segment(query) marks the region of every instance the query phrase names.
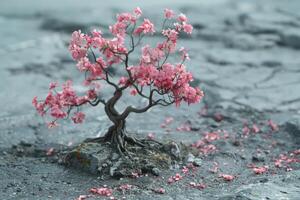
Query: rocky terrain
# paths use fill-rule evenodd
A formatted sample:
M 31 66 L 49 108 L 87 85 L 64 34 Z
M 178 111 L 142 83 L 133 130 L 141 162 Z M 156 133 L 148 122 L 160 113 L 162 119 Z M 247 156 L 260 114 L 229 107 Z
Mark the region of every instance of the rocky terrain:
M 300 199 L 300 77 L 300 2 L 296 0 L 283 1 L 279 0 L 216 0 L 212 1 L 200 0 L 181 1 L 177 0 L 155 1 L 133 1 L 127 2 L 94 0 L 86 2 L 76 0 L 57 1 L 10 0 L 0 2 L 0 88 L 0 187 L 1 199 L 75 199 L 82 195 L 91 195 L 90 188 L 106 186 L 114 190 L 112 196 L 118 199 L 156 199 L 175 200 L 188 199 L 251 200 L 264 199 L 279 200 L 284 199 L 295 200 Z M 190 50 L 190 59 L 188 66 L 195 76 L 195 84 L 200 86 L 205 92 L 205 97 L 201 104 L 191 106 L 155 108 L 142 115 L 132 115 L 128 121 L 128 131 L 139 137 L 145 137 L 151 132 L 157 140 L 173 140 L 195 146 L 200 153 L 196 165 L 185 170 L 176 166 L 169 170 L 158 172 L 160 176 L 135 176 L 131 178 L 109 179 L 92 175 L 59 165 L 55 160 L 56 153 L 63 147 L 77 144 L 89 137 L 95 137 L 103 134 L 110 124 L 101 106 L 96 109 L 86 107 L 87 119 L 85 124 L 76 127 L 67 122 L 56 129 L 47 129 L 42 119 L 37 116 L 31 104 L 32 97 L 36 95 L 42 96 L 47 90 L 49 82 L 54 81 L 62 82 L 72 78 L 78 91 L 83 91 L 81 84 L 83 78 L 76 68 L 67 50 L 68 41 L 71 32 L 78 29 L 87 30 L 94 28 L 100 28 L 106 33 L 108 25 L 114 21 L 115 13 L 130 10 L 139 5 L 144 10 L 144 14 L 152 18 L 158 24 L 163 9 L 168 7 L 186 14 L 194 26 L 193 36 L 184 38 L 181 43 Z M 182 176 L 178 181 L 167 183 L 177 172 Z M 110 199 L 99 195 L 92 195 L 87 199 Z M 120 108 L 131 99 L 123 98 Z M 102 87 L 105 95 L 112 91 L 108 88 Z M 160 127 L 167 119 L 168 123 L 166 127 Z M 225 175 L 232 175 L 234 180 L 229 180 Z M 128 188 L 120 187 L 125 184 L 130 184 Z M 121 76 L 116 69 L 115 77 Z

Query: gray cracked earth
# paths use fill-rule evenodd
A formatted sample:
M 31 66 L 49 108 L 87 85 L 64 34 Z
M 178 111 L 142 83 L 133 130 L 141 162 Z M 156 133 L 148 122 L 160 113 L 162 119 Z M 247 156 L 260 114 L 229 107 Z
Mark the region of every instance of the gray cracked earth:
M 123 192 L 114 191 L 114 196 L 118 198 L 135 199 L 196 199 L 247 199 L 300 200 L 300 167 L 298 162 L 291 164 L 292 171 L 274 167 L 274 159 L 281 155 L 299 149 L 300 136 L 300 2 L 296 0 L 283 1 L 279 0 L 235 0 L 142 1 L 133 1 L 129 3 L 117 1 L 88 1 L 88 3 L 77 0 L 59 1 L 10 0 L 0 2 L 0 61 L 0 100 L 0 185 L 1 199 L 74 199 L 82 194 L 89 194 L 88 189 L 106 184 L 113 189 L 124 183 L 134 185 L 133 190 Z M 110 125 L 100 106 L 97 110 L 86 108 L 87 122 L 81 126 L 74 126 L 66 122 L 57 129 L 49 130 L 44 126 L 43 121 L 35 113 L 31 105 L 32 97 L 36 95 L 43 96 L 47 90 L 48 83 L 54 80 L 61 82 L 72 77 L 78 91 L 84 90 L 80 85 L 82 79 L 67 51 L 67 43 L 71 32 L 78 29 L 88 30 L 94 27 L 106 28 L 113 20 L 116 12 L 130 10 L 139 5 L 146 15 L 159 22 L 159 14 L 166 7 L 186 13 L 195 28 L 193 36 L 184 38 L 182 42 L 190 51 L 189 69 L 194 73 L 197 83 L 206 93 L 205 99 L 199 105 L 153 109 L 142 116 L 138 115 L 129 116 L 128 129 L 141 137 L 153 132 L 157 139 L 182 141 L 187 144 L 191 144 L 200 139 L 208 131 L 227 130 L 230 139 L 214 141 L 217 151 L 207 156 L 200 156 L 202 163 L 194 175 L 187 175 L 184 179 L 173 184 L 167 184 L 167 179 L 181 170 L 171 169 L 161 173 L 160 177 L 145 176 L 135 179 L 105 179 L 60 166 L 41 155 L 26 155 L 18 151 L 18 143 L 33 144 L 39 146 L 41 152 L 45 152 L 48 148 L 60 145 L 75 144 L 88 137 L 95 137 L 104 132 Z M 257 124 L 261 129 L 259 133 L 244 137 L 242 129 L 246 120 L 250 125 Z M 269 165 L 269 171 L 261 175 L 254 175 L 247 165 L 254 162 L 258 166 Z M 269 118 L 279 125 L 279 131 L 273 133 L 265 123 Z M 168 129 L 163 129 L 159 126 L 167 116 L 175 119 Z M 237 178 L 228 183 L 219 178 L 218 173 L 231 174 Z M 206 183 L 207 187 L 201 190 L 189 187 L 191 181 Z M 176 127 L 188 122 L 193 131 L 176 131 Z M 215 162 L 219 163 L 219 172 L 215 174 L 208 171 Z M 166 194 L 156 194 L 151 190 L 161 187 L 166 189 Z M 201 116 L 197 113 L 206 106 L 208 113 Z M 221 121 L 213 117 L 216 112 L 224 116 Z M 127 97 L 120 103 L 120 109 L 127 101 Z M 105 197 L 94 196 L 89 199 L 101 199 Z M 108 94 L 110 89 L 104 87 L 104 91 Z M 116 77 L 120 75 L 116 70 Z

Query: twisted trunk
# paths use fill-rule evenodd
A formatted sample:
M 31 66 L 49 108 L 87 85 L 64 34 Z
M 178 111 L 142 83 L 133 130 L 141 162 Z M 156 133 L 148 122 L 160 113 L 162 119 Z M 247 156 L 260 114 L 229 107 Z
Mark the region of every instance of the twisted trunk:
M 151 96 L 149 105 L 141 109 L 137 109 L 130 106 L 129 105 L 121 115 L 115 108 L 115 105 L 122 95 L 122 89 L 118 89 L 114 92 L 114 96 L 105 103 L 105 111 L 110 120 L 114 123 L 113 124 L 108 130 L 108 131 L 103 137 L 91 139 L 87 139 L 86 142 L 110 142 L 110 144 L 122 154 L 125 155 L 123 154 L 130 156 L 126 150 L 126 146 L 128 143 L 145 147 L 145 139 L 143 140 L 139 140 L 126 134 L 126 120 L 125 120 L 131 112 L 140 113 L 147 111 L 150 107 L 154 105 L 152 102 L 152 98 Z

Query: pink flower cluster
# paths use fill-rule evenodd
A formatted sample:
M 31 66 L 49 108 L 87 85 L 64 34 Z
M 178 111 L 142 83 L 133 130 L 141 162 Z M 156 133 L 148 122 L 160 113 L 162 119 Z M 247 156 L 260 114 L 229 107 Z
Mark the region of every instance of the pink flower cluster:
M 71 107 L 76 107 L 83 104 L 88 102 L 89 100 L 93 100 L 97 97 L 95 89 L 88 90 L 85 96 L 77 96 L 72 86 L 72 81 L 68 81 L 62 85 L 62 91 L 58 92 L 54 89 L 59 85 L 56 83 L 51 83 L 49 88 L 50 90 L 44 101 L 38 101 L 36 96 L 34 97 L 32 103 L 35 108 L 40 115 L 43 116 L 48 112 L 53 119 L 52 121 L 48 123 L 48 127 L 51 128 L 57 126 L 56 119 L 63 119 L 69 116 Z M 81 112 L 74 112 L 71 118 L 74 123 L 82 123 L 85 117 L 85 114 Z
M 170 63 L 166 63 L 161 66 L 161 68 L 157 68 L 153 63 L 158 62 L 159 51 L 154 54 L 148 54 L 148 52 L 152 52 L 153 49 L 146 48 L 147 50 L 143 49 L 144 56 L 142 56 L 141 65 L 130 68 L 134 78 L 140 86 L 149 86 L 153 84 L 157 89 L 163 93 L 170 93 L 174 99 L 177 106 L 179 106 L 181 101 L 185 101 L 189 104 L 199 102 L 204 95 L 202 91 L 198 88 L 191 87 L 189 84 L 193 79 L 192 74 L 186 71 L 184 64 L 178 64 L 174 65 Z

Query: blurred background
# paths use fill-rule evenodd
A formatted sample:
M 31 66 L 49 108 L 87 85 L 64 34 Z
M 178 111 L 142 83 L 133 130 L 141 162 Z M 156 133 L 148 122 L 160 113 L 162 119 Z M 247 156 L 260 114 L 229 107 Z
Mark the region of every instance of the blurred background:
M 70 78 L 74 80 L 76 90 L 81 91 L 85 90 L 81 85 L 83 77 L 77 70 L 67 48 L 71 33 L 76 30 L 88 31 L 95 28 L 100 29 L 106 34 L 109 26 L 114 20 L 117 12 L 127 12 L 138 6 L 143 10 L 144 15 L 153 20 L 155 24 L 160 24 L 164 8 L 170 8 L 178 12 L 185 13 L 194 27 L 193 35 L 182 39 L 180 44 L 188 48 L 191 59 L 187 64 L 189 70 L 193 72 L 195 77 L 194 85 L 199 85 L 204 91 L 206 95 L 201 105 L 184 106 L 179 109 L 173 108 L 154 109 L 143 117 L 133 115 L 129 120 L 129 129 L 138 130 L 145 133 L 150 131 L 159 132 L 161 122 L 167 116 L 172 116 L 180 121 L 196 115 L 204 106 L 226 109 L 230 107 L 237 109 L 243 107 L 265 111 L 270 110 L 288 114 L 292 111 L 298 113 L 300 106 L 300 58 L 299 54 L 300 44 L 300 2 L 296 0 L 283 1 L 279 0 L 216 0 L 212 1 L 204 0 L 189 0 L 185 1 L 175 0 L 149 1 L 105 1 L 95 0 L 85 1 L 75 0 L 53 1 L 39 0 L 1 0 L 0 5 L 0 88 L 0 122 L 2 129 L 0 144 L 5 146 L 23 140 L 35 140 L 34 131 L 26 128 L 29 124 L 43 124 L 42 119 L 35 115 L 31 102 L 33 96 L 45 97 L 50 81 L 57 81 L 61 83 Z M 104 115 L 101 106 L 97 109 L 87 108 L 88 115 L 86 124 L 82 126 L 63 126 L 59 128 L 59 134 L 48 134 L 49 130 L 40 125 L 43 140 L 63 143 L 72 140 L 79 141 L 85 137 L 99 134 L 108 127 L 109 123 Z M 104 88 L 104 92 L 110 93 L 109 88 Z M 116 77 L 120 76 L 116 71 Z M 127 101 L 126 97 L 123 102 Z

